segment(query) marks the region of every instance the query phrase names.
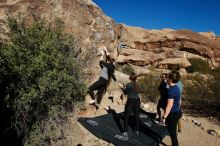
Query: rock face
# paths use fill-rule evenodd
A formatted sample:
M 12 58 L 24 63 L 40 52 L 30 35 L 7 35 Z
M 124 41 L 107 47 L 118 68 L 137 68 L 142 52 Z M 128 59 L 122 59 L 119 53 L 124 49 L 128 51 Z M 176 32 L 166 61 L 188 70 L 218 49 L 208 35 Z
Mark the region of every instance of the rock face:
M 28 22 L 39 18 L 47 22 L 51 22 L 56 18 L 60 18 L 64 21 L 65 25 L 65 32 L 74 34 L 73 35 L 82 41 L 81 44 L 86 50 L 86 47 L 95 48 L 99 43 L 103 42 L 108 45 L 109 48 L 114 48 L 118 37 L 117 30 L 117 26 L 112 19 L 104 15 L 100 8 L 94 3 L 90 0 L 12 0 L 0 0 L 0 26 L 3 34 L 6 31 L 4 23 L 7 18 L 7 15 L 16 17 L 17 18 L 22 17 L 26 17 Z
M 186 59 L 194 57 L 202 58 L 208 60 L 211 66 L 218 66 L 219 64 L 220 43 L 219 39 L 215 35 L 215 34 L 210 32 L 208 33 L 196 33 L 189 30 L 180 30 L 176 31 L 171 29 L 155 30 L 146 30 L 142 28 L 135 27 L 131 27 L 121 24 L 120 26 L 121 32 L 121 36 L 120 41 L 123 42 L 123 46 L 121 48 L 129 48 L 141 50 L 143 54 L 148 54 L 149 50 L 152 54 L 148 56 L 150 56 L 151 60 L 149 64 L 156 61 L 165 59 L 170 58 L 184 58 Z M 123 56 L 130 57 L 130 62 L 136 62 L 137 57 L 136 60 L 132 60 L 133 56 L 131 55 L 125 55 L 125 51 L 122 49 L 119 52 L 120 58 L 123 58 Z M 159 56 L 156 60 L 155 56 Z
M 65 32 L 73 34 L 80 42 L 79 44 L 83 51 L 88 51 L 95 54 L 99 45 L 105 45 L 112 54 L 116 61 L 123 64 L 128 63 L 137 66 L 143 67 L 149 65 L 154 65 L 155 67 L 159 67 L 162 60 L 173 58 L 182 58 L 186 63 L 188 58 L 196 57 L 204 59 L 208 61 L 212 67 L 220 66 L 220 40 L 213 32 L 196 33 L 189 30 L 174 30 L 170 29 L 156 30 L 148 30 L 141 28 L 127 26 L 123 24 L 116 24 L 113 19 L 107 17 L 97 5 L 91 0 L 0 0 L 0 38 L 4 38 L 4 34 L 7 30 L 5 23 L 8 14 L 17 18 L 26 17 L 26 21 L 30 23 L 35 19 L 41 18 L 46 22 L 51 22 L 57 17 L 63 19 L 65 26 Z M 97 62 L 94 61 L 95 65 L 98 66 Z M 174 64 L 179 64 L 178 62 L 174 62 Z M 96 56 L 94 60 L 97 60 Z
M 162 68 L 168 68 L 166 66 L 168 65 L 179 64 L 180 69 L 181 68 L 185 68 L 191 66 L 191 63 L 185 58 L 167 58 L 169 59 L 165 59 L 158 63 L 158 68 L 164 69 Z

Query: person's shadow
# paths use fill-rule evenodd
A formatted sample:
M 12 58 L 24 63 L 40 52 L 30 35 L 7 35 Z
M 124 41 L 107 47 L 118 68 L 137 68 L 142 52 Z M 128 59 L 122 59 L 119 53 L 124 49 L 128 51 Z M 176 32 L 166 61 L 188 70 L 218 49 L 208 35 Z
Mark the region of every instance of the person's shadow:
M 116 111 L 109 106 L 108 105 L 108 109 L 105 108 L 105 111 L 106 109 L 107 113 L 112 114 L 113 118 L 115 121 L 117 125 L 117 126 L 122 134 L 123 131 L 123 127 L 122 124 L 123 126 L 123 121 L 121 120 L 122 118 L 120 114 L 116 113 Z
M 165 146 L 167 145 L 161 141 L 162 139 L 162 137 L 147 126 L 146 125 L 143 121 L 140 120 L 139 123 L 139 129 L 140 129 L 139 131 L 150 137 L 156 141 L 157 141 L 157 142 L 159 146 L 159 143 Z M 105 111 L 106 109 L 107 113 L 112 114 L 113 118 L 115 121 L 121 133 L 123 132 L 123 125 L 122 127 L 124 120 L 123 121 L 124 117 L 124 113 L 116 113 L 116 111 L 109 106 L 108 105 L 108 109 L 105 108 Z M 131 127 L 133 131 L 135 126 L 135 121 L 134 116 L 130 115 L 132 116 L 129 116 L 129 124 Z M 140 108 L 140 113 L 143 113 L 147 115 L 152 119 L 154 119 L 156 115 L 154 114 L 156 113 L 153 113 L 147 112 Z

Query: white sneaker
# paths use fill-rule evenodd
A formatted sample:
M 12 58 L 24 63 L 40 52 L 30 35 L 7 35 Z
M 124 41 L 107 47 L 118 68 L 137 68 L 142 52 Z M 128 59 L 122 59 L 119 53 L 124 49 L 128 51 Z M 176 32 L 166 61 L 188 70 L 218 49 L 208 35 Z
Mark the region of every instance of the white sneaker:
M 96 100 L 92 100 L 88 103 L 91 104 L 95 104 L 96 102 Z

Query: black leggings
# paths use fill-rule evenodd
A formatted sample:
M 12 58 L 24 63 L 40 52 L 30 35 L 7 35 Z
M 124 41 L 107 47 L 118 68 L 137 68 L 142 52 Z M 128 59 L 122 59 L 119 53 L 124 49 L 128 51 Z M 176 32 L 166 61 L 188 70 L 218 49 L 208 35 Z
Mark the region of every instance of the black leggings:
M 93 91 L 96 90 L 98 90 L 98 94 L 97 103 L 100 104 L 104 91 L 105 92 L 108 82 L 109 81 L 105 79 L 101 77 L 100 76 L 99 80 L 92 84 L 89 88 L 88 94 L 89 94 L 94 101 L 95 97 L 95 96 Z
M 135 125 L 135 130 L 138 130 L 139 124 L 139 119 L 140 101 L 139 97 L 138 99 L 134 99 L 128 98 L 128 99 L 125 106 L 125 111 L 124 115 L 125 113 L 124 126 L 124 132 L 127 132 L 128 130 L 129 116 L 132 110 L 133 110 L 134 114 L 136 124 L 135 122 L 136 127 Z
M 169 133 L 171 138 L 172 144 L 172 146 L 179 146 L 177 136 L 177 125 L 179 120 L 182 116 L 182 112 L 180 111 L 178 112 L 174 112 L 169 114 L 167 118 L 166 123 L 168 130 Z

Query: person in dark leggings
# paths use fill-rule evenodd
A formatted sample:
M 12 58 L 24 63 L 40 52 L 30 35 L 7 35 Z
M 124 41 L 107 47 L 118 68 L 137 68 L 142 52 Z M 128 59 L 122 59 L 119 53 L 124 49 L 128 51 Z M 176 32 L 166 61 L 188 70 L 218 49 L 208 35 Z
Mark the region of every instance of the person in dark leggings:
M 114 74 L 114 68 L 115 68 L 113 64 L 114 60 L 115 59 L 111 58 L 106 48 L 105 46 L 101 52 L 101 58 L 99 64 L 102 70 L 101 73 L 100 78 L 89 87 L 88 94 L 91 96 L 92 100 L 91 99 L 90 104 L 94 104 L 98 107 L 101 101 L 103 95 L 111 78 L 115 81 L 117 81 L 117 80 Z M 96 100 L 94 93 L 95 90 L 99 91 L 98 92 L 98 97 Z M 103 60 L 105 54 L 106 56 L 106 62 L 104 61 Z
M 166 77 L 167 79 L 167 74 L 163 73 L 160 77 L 161 77 L 161 81 L 159 86 L 158 89 L 160 93 L 160 98 L 158 102 L 157 107 L 158 121 L 162 122 L 160 121 L 162 121 L 161 108 L 165 111 L 165 110 L 167 103 L 167 98 L 168 88 Z
M 172 146 L 179 146 L 177 136 L 177 124 L 179 120 L 182 116 L 182 112 L 179 105 L 180 103 L 180 90 L 176 84 L 178 82 L 179 76 L 177 73 L 172 73 L 168 75 L 168 83 L 170 87 L 168 93 L 168 99 L 167 104 L 164 115 L 162 118 L 163 119 L 163 123 L 167 125 L 168 131 L 170 135 L 172 143 Z
M 123 93 L 127 95 L 127 101 L 125 107 L 124 114 L 124 129 L 123 136 L 125 136 L 128 140 L 128 133 L 127 135 L 129 119 L 130 114 L 133 110 L 134 114 L 135 120 L 135 130 L 136 134 L 139 134 L 138 130 L 139 126 L 139 118 L 140 102 L 139 91 L 140 93 L 140 88 L 136 80 L 137 79 L 137 75 L 135 73 L 131 73 L 130 77 L 128 78 L 132 81 L 125 86 L 127 87 L 125 87 L 121 84 L 119 84 L 123 92 Z

